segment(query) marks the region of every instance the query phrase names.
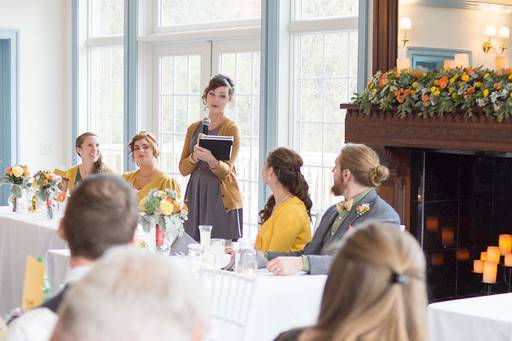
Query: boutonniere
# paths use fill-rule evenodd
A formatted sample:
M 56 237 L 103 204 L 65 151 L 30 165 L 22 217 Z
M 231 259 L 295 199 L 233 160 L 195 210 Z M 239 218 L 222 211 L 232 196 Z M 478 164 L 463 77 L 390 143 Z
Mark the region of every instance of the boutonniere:
M 370 205 L 367 203 L 363 204 L 362 204 L 356 207 L 356 216 L 359 217 L 360 217 L 370 210 Z

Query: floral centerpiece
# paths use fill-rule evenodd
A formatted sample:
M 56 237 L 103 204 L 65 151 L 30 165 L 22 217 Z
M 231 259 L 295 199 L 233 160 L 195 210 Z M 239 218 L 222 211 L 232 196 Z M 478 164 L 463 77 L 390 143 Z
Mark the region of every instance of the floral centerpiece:
M 151 227 L 155 227 L 156 247 L 160 248 L 164 247 L 164 239 L 166 239 L 172 244 L 176 238 L 182 236 L 184 231 L 183 222 L 187 220 L 188 212 L 188 206 L 181 200 L 176 192 L 170 189 L 163 191 L 153 189 L 148 194 L 141 202 L 139 206 L 141 213 L 141 224 L 146 232 L 150 232 Z
M 385 72 L 379 71 L 372 77 L 365 90 L 353 97 L 354 103 L 360 105 L 363 112 L 368 113 L 376 106 L 383 111 L 396 110 L 397 115 L 401 118 L 414 114 L 424 118 L 460 110 L 465 116 L 470 117 L 477 110 L 494 117 L 499 121 L 512 118 L 512 69 L 496 71 L 481 67 L 468 67 L 466 68 L 455 68 L 444 70 L 424 71 L 415 69 L 411 70 L 407 69 L 402 71 L 392 70 Z
M 46 205 L 47 215 L 49 219 L 53 219 L 54 215 L 54 201 L 56 197 L 61 192 L 57 185 L 61 182 L 61 177 L 54 174 L 53 172 L 45 170 L 46 171 L 39 171 L 35 174 L 34 179 L 34 185 L 37 189 L 37 197 Z
M 17 213 L 18 209 L 18 199 L 23 198 L 23 191 L 31 187 L 32 179 L 29 171 L 27 165 L 17 165 L 10 167 L 6 168 L 3 176 L 0 176 L 0 184 L 12 184 L 11 189 L 11 196 L 9 200 L 12 204 L 12 211 Z

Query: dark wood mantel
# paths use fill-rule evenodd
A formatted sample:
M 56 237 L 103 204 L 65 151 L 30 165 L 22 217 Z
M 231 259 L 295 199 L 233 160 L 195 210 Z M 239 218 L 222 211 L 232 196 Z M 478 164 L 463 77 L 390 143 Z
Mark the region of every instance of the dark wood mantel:
M 379 190 L 380 194 L 397 210 L 406 226 L 410 226 L 411 160 L 411 148 L 488 152 L 512 152 L 512 120 L 500 122 L 493 118 L 478 112 L 468 119 L 461 113 L 449 114 L 442 117 L 419 118 L 413 115 L 400 120 L 394 112 L 382 112 L 377 108 L 368 114 L 363 113 L 358 105 L 350 104 L 341 104 L 340 109 L 346 109 L 345 128 L 345 142 L 364 143 L 376 150 L 381 159 L 381 163 L 387 166 L 390 170 L 390 178 Z

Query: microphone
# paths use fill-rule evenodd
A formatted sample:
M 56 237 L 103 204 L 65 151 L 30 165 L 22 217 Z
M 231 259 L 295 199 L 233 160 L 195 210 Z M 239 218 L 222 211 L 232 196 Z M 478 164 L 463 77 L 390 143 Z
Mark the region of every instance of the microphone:
M 208 129 L 210 122 L 210 118 L 208 117 L 206 117 L 202 119 L 202 132 L 204 135 L 208 135 Z

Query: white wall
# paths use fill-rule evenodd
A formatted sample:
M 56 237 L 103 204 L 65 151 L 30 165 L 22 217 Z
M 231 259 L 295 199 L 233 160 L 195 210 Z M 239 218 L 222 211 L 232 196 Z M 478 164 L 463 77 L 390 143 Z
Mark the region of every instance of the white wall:
M 70 164 L 71 114 L 71 73 L 70 32 L 71 16 L 70 0 L 0 0 L 0 29 L 15 29 L 19 31 L 20 43 L 19 55 L 20 69 L 19 88 L 20 108 L 20 162 L 28 164 L 32 171 L 43 169 L 52 169 L 57 166 Z
M 499 13 L 488 10 L 455 9 L 401 4 L 399 8 L 399 17 L 410 17 L 412 21 L 412 28 L 409 33 L 409 41 L 408 46 L 415 47 L 427 47 L 472 50 L 472 66 L 484 65 L 493 68 L 496 56 L 492 53 L 488 54 L 484 54 L 482 50 L 482 45 L 486 38 L 484 34 L 487 25 L 512 27 L 512 15 Z M 399 48 L 398 55 L 401 57 L 405 56 L 405 48 Z M 510 66 L 510 49 L 508 49 L 506 54 L 509 60 Z M 400 30 L 399 35 L 399 39 L 401 39 L 402 33 Z M 510 39 L 507 44 L 510 45 Z

